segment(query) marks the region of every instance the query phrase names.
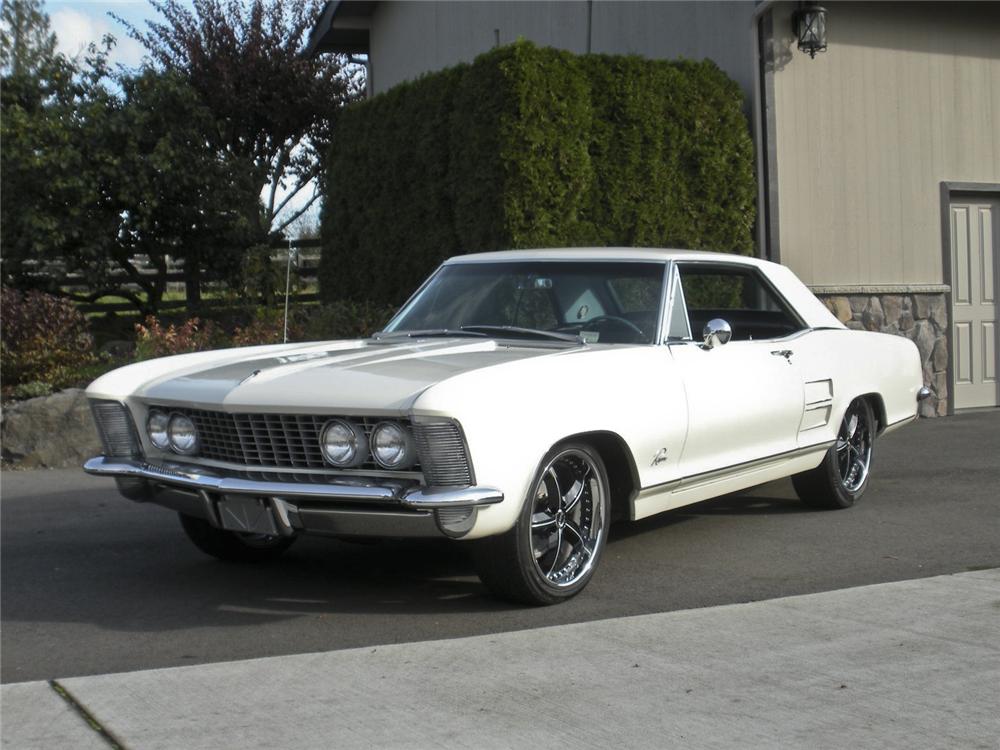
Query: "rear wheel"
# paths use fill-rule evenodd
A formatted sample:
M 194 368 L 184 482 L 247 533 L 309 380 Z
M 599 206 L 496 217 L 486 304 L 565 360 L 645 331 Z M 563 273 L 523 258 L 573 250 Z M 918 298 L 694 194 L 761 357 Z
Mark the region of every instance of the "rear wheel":
M 872 407 L 866 399 L 860 398 L 852 402 L 843 418 L 836 442 L 830 449 L 821 464 L 815 469 L 795 475 L 792 479 L 795 490 L 802 502 L 809 506 L 824 509 L 838 509 L 850 507 L 862 496 L 867 487 L 873 458 L 876 424 Z
M 580 592 L 593 576 L 606 540 L 609 521 L 609 486 L 605 466 L 599 454 L 587 444 L 565 443 L 555 448 L 545 456 L 535 477 L 517 522 L 508 533 L 472 542 L 473 554 L 481 580 L 498 596 L 518 602 L 536 605 L 554 604 L 570 598 Z
M 295 541 L 296 537 L 288 537 L 241 533 L 215 528 L 205 520 L 184 514 L 179 514 L 182 527 L 189 538 L 200 551 L 219 559 L 235 562 L 261 562 L 276 558 L 285 552 Z

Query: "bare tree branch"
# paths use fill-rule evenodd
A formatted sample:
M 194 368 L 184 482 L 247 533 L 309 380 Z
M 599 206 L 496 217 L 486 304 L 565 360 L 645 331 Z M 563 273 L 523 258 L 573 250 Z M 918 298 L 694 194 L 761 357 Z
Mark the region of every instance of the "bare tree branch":
M 280 233 L 297 219 L 303 215 L 313 204 L 320 197 L 317 191 L 302 208 L 297 211 L 290 217 L 278 226 L 278 227 L 275 231 Z

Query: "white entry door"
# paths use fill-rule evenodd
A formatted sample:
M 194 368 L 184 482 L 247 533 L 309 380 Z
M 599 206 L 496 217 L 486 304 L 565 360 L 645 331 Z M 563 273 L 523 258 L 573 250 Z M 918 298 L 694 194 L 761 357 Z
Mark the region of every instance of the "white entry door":
M 997 378 L 997 358 L 1000 351 L 997 296 L 997 273 L 1000 268 L 1000 238 L 995 230 L 1000 211 L 1000 201 L 977 199 L 953 199 L 950 206 L 952 262 L 953 391 L 955 408 L 1000 406 L 1000 385 Z

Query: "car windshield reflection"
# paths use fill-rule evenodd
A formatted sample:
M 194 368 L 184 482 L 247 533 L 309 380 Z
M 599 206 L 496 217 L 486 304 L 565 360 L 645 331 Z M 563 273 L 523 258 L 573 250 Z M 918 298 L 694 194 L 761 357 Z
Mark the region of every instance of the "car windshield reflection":
M 584 262 L 522 261 L 453 263 L 443 266 L 397 315 L 380 335 L 486 335 L 498 338 L 577 341 L 607 344 L 650 344 L 654 342 L 660 316 L 665 264 L 634 262 Z

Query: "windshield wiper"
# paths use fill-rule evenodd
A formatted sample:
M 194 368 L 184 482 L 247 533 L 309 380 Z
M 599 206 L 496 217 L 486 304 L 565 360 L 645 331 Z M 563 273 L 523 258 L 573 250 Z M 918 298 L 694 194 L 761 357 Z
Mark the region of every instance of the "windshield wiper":
M 546 330 L 513 326 L 487 325 L 463 325 L 461 331 L 508 334 L 518 337 L 528 336 L 540 338 L 545 338 L 578 343 L 585 343 L 582 336 Z
M 439 329 L 431 329 L 407 331 L 394 331 L 390 332 L 380 331 L 374 334 L 372 338 L 379 340 L 387 338 L 404 337 L 453 337 L 457 336 L 474 337 L 486 337 L 486 334 L 462 329 L 454 329 L 443 328 Z

